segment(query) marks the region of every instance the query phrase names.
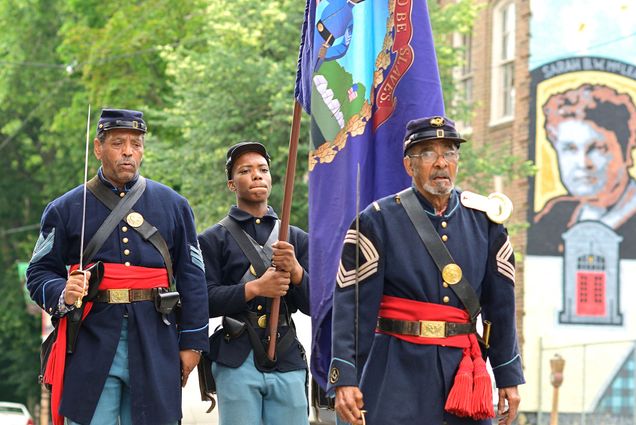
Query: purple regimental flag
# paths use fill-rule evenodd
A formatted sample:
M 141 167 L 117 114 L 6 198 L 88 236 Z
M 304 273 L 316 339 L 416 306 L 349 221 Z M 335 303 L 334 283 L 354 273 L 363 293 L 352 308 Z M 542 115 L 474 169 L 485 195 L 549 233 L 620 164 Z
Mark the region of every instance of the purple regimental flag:
M 330 360 L 332 298 L 344 235 L 356 215 L 356 185 L 358 164 L 360 168 L 360 205 L 362 209 L 374 200 L 401 190 L 411 184 L 402 164 L 402 149 L 406 123 L 413 118 L 444 114 L 443 98 L 428 14 L 426 0 L 308 0 L 301 44 L 295 96 L 311 116 L 311 132 L 312 150 L 309 156 L 309 212 L 311 303 L 313 334 L 310 371 L 324 389 Z

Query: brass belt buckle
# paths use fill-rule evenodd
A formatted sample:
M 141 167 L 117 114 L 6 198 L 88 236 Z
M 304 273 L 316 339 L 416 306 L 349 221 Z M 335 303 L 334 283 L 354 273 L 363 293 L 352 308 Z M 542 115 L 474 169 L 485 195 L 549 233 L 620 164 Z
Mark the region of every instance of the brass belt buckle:
M 445 338 L 445 321 L 434 321 L 422 320 L 419 321 L 420 325 L 420 337 L 435 338 Z
M 129 294 L 129 290 L 127 289 L 110 289 L 108 293 L 109 293 L 109 303 L 113 303 L 117 304 L 124 303 L 129 303 L 130 301 Z

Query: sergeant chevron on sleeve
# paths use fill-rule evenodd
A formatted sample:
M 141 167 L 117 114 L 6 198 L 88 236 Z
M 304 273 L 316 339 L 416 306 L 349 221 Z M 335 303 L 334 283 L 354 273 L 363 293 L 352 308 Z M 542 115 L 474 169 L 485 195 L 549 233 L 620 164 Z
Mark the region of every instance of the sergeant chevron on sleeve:
M 458 191 L 454 186 L 463 139 L 449 118 L 438 116 L 409 121 L 404 140 L 404 167 L 412 179 L 412 187 L 372 203 L 351 226 L 345 238 L 334 294 L 332 352 L 328 392 L 335 393 L 336 410 L 341 420 L 357 425 L 438 424 L 489 424 L 495 415 L 490 379 L 484 360 L 489 357 L 498 391 L 497 413 L 501 424 L 512 424 L 520 402 L 517 386 L 524 383 L 515 325 L 515 266 L 513 249 L 503 223 L 511 214 L 512 204 L 506 196 L 498 193 L 487 196 Z M 476 333 L 478 317 L 483 319 L 483 336 Z
M 51 411 L 55 425 L 118 423 L 124 425 L 176 424 L 181 418 L 181 388 L 198 362 L 202 351 L 207 351 L 208 309 L 204 271 L 192 212 L 186 199 L 164 185 L 141 176 L 139 170 L 143 156 L 147 128 L 141 112 L 121 109 L 104 109 L 101 113 L 93 146 L 94 154 L 101 164 L 97 174 L 87 183 L 69 191 L 46 206 L 41 221 L 41 232 L 27 271 L 27 286 L 34 301 L 53 317 L 56 329 L 49 342 L 54 340 L 42 379 L 51 389 Z M 81 220 L 85 208 L 85 223 Z

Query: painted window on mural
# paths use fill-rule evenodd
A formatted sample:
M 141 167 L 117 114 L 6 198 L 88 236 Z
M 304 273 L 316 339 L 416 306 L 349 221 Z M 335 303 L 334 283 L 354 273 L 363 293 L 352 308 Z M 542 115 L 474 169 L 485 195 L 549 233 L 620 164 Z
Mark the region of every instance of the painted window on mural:
M 578 260 L 578 266 L 576 274 L 577 303 L 576 308 L 576 314 L 580 316 L 603 316 L 606 314 L 605 303 L 606 280 L 605 267 L 605 258 L 598 256 L 581 256 Z

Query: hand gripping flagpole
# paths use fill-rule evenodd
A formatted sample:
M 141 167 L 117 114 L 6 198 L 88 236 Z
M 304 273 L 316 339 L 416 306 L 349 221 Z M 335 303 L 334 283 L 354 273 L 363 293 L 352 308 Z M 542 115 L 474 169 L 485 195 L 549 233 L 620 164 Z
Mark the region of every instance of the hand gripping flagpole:
M 85 157 L 83 187 L 83 199 L 81 232 L 80 243 L 80 255 L 78 272 L 83 275 L 82 295 L 75 301 L 76 308 L 81 308 L 83 295 L 86 289 L 86 280 L 85 273 L 83 273 L 83 262 L 84 240 L 85 233 L 86 213 L 87 184 L 88 170 L 89 141 L 90 135 L 90 119 L 91 107 L 89 103 L 88 108 L 86 130 Z
M 302 110 L 299 102 L 295 99 L 289 144 L 289 150 L 285 178 L 283 202 L 281 213 L 281 223 L 279 231 L 278 240 L 285 241 L 288 239 L 288 231 L 290 219 L 292 199 L 294 184 L 298 145 L 300 128 L 301 114 Z M 280 297 L 275 297 L 272 301 L 269 317 L 269 341 L 267 354 L 270 360 L 275 360 L 276 346 L 280 308 Z

